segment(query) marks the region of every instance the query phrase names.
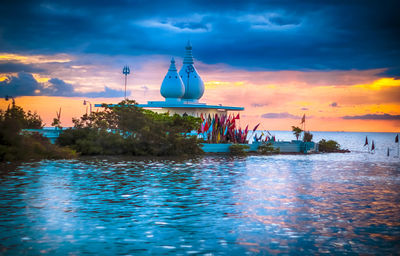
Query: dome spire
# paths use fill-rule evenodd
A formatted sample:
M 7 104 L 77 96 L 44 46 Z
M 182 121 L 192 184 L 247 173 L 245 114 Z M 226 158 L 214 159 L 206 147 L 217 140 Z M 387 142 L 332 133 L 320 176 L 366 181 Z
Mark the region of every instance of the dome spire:
M 185 88 L 180 76 L 179 75 L 176 68 L 174 57 L 173 59 L 172 57 L 170 66 L 166 75 L 162 83 L 160 90 L 161 95 L 169 101 L 174 101 L 176 102 L 181 100 L 179 99 L 183 96 L 185 92 Z
M 197 102 L 201 98 L 204 93 L 204 84 L 194 65 L 192 53 L 192 46 L 189 40 L 185 48 L 185 53 L 182 67 L 179 72 L 181 78 L 185 87 L 185 91 L 182 99 L 188 102 L 188 101 L 193 102 Z
M 174 57 L 172 57 L 170 66 L 168 71 L 177 71 L 176 64 L 175 66 L 175 61 Z
M 183 64 L 194 64 L 192 53 L 192 46 L 190 42 L 190 41 L 189 39 L 186 48 L 185 46 L 186 51 L 185 52 Z

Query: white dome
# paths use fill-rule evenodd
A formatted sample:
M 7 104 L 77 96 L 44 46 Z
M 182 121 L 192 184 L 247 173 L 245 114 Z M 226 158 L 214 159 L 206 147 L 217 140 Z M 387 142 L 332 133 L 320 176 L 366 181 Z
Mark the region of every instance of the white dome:
M 185 46 L 186 50 L 184 58 L 183 65 L 179 73 L 182 80 L 185 88 L 185 92 L 182 99 L 193 100 L 198 100 L 203 96 L 204 92 L 204 83 L 201 78 L 194 66 L 194 63 L 192 53 L 192 47 L 189 41 L 186 47 Z
M 171 61 L 170 67 L 163 81 L 160 89 L 161 95 L 165 98 L 181 98 L 184 96 L 185 92 L 185 87 L 177 71 L 174 58 L 172 58 Z

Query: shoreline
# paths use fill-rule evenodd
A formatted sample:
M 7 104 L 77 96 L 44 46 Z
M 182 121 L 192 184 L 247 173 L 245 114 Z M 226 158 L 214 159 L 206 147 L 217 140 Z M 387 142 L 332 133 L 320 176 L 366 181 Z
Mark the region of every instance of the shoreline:
M 88 161 L 101 161 L 108 160 L 112 161 L 117 160 L 132 161 L 163 160 L 173 160 L 182 161 L 198 159 L 200 158 L 213 156 L 226 157 L 236 157 L 259 156 L 264 156 L 287 155 L 315 155 L 337 153 L 351 153 L 351 150 L 339 150 L 335 152 L 312 152 L 308 153 L 296 152 L 287 152 L 273 153 L 263 154 L 255 152 L 248 152 L 244 155 L 237 155 L 225 152 L 213 152 L 205 153 L 201 155 L 189 156 L 147 156 L 113 155 L 88 155 L 78 156 L 74 158 L 47 159 L 46 158 L 40 159 L 19 160 L 15 161 L 6 161 L 0 162 L 0 165 L 25 164 L 23 163 L 37 163 L 43 161 L 53 161 L 66 160 L 73 161 L 77 160 Z

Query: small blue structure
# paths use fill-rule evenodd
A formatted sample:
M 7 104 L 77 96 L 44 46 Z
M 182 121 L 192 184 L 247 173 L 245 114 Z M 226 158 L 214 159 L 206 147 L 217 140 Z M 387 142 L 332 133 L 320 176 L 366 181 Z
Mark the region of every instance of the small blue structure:
M 318 152 L 318 144 L 313 142 L 305 142 L 297 140 L 293 140 L 291 141 L 280 141 L 270 142 L 274 149 L 279 149 L 279 152 L 284 153 L 305 153 Z M 202 146 L 203 151 L 207 153 L 229 153 L 229 147 L 233 144 L 215 144 L 203 143 Z M 263 143 L 259 142 L 255 142 L 251 144 L 239 144 L 244 145 L 250 146 L 246 151 L 251 152 L 255 152 L 259 149 L 257 148 Z
M 53 127 L 46 127 L 42 129 L 23 129 L 22 132 L 31 133 L 38 133 L 47 138 L 51 141 L 50 142 L 54 144 L 56 140 L 62 132 L 62 129 L 57 129 Z

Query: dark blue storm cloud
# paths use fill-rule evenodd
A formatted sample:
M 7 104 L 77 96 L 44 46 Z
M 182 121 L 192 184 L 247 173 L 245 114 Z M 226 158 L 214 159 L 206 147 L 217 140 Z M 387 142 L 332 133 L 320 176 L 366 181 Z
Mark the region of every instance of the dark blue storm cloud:
M 17 76 L 10 76 L 5 80 L 0 83 L 0 96 L 4 97 L 7 95 L 12 95 L 13 97 L 24 96 L 50 96 L 73 97 L 89 97 L 93 98 L 104 97 L 110 98 L 117 97 L 124 97 L 124 91 L 116 90 L 105 87 L 104 91 L 96 92 L 88 92 L 86 93 L 75 91 L 73 86 L 71 84 L 67 83 L 62 80 L 57 78 L 53 78 L 49 80 L 47 84 L 40 83 L 36 81 L 32 74 L 23 72 L 19 72 Z M 127 92 L 128 97 L 131 92 Z
M 44 71 L 44 69 L 36 67 L 32 66 L 34 65 L 29 65 L 16 62 L 0 62 L 0 73 L 13 73 L 24 72 L 39 73 Z
M 0 52 L 29 53 L 83 53 L 136 55 L 159 54 L 173 56 L 183 56 L 183 47 L 188 39 L 192 41 L 195 58 L 209 64 L 224 63 L 237 67 L 255 70 L 341 70 L 387 68 L 387 74 L 400 76 L 400 11 L 400 1 L 322 1 L 318 0 L 302 1 L 295 0 L 253 1 L 134 1 L 126 0 L 104 1 L 88 1 L 66 0 L 50 1 L 42 0 L 30 1 L 3 1 L 0 7 Z

